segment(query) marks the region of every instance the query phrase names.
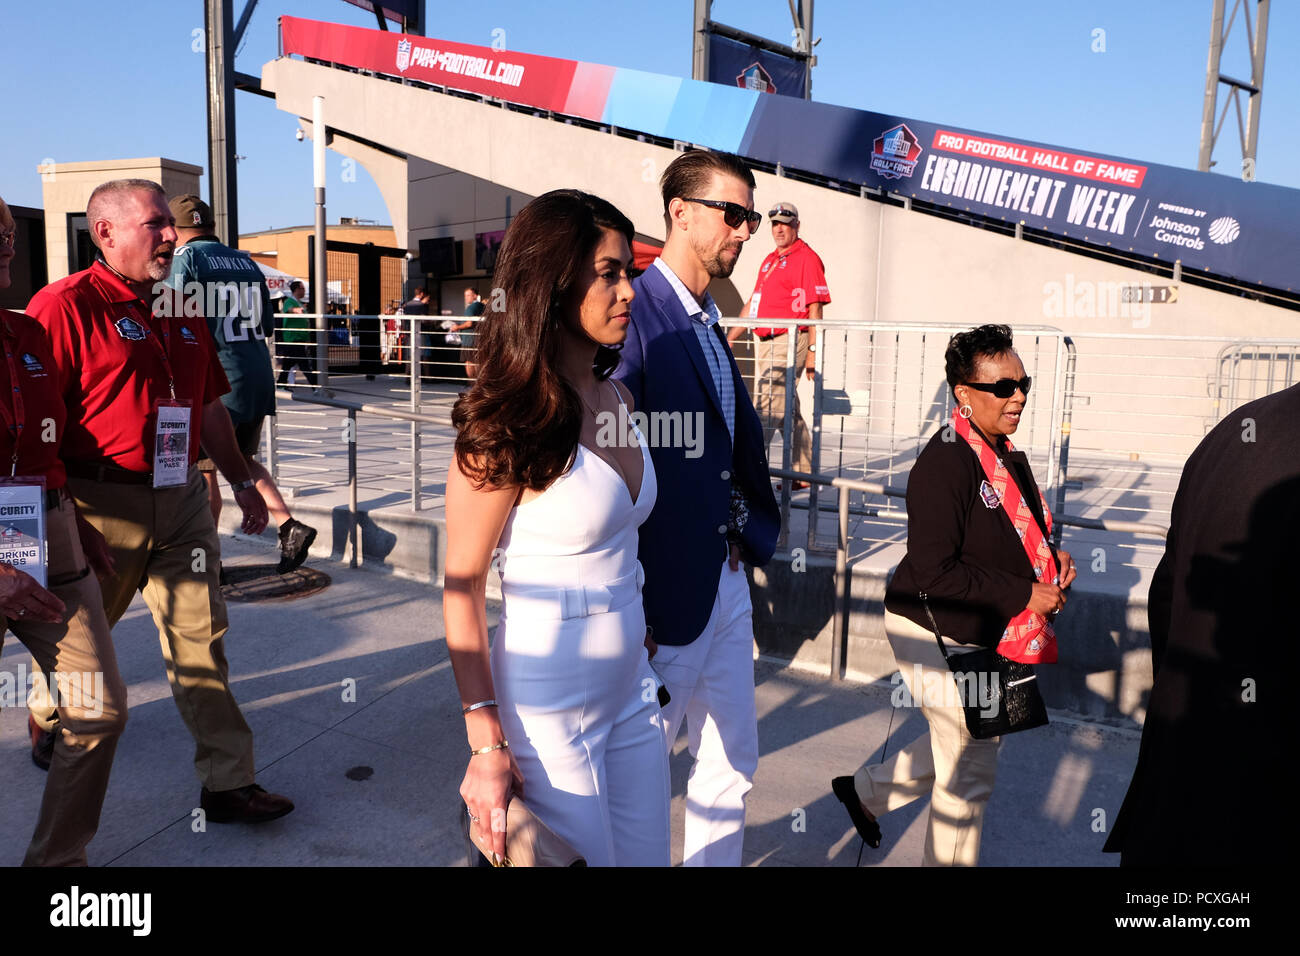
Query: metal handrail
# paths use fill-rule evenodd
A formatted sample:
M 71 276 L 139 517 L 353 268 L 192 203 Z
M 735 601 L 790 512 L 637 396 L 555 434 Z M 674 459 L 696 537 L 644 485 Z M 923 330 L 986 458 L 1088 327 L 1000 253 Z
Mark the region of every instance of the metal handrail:
M 368 403 L 351 402 L 341 399 L 314 394 L 308 395 L 281 389 L 275 392 L 277 399 L 291 400 L 300 403 L 316 404 L 351 410 L 356 412 L 390 418 L 398 420 L 451 427 L 452 423 L 450 418 L 438 417 L 421 413 L 400 410 L 385 406 Z
M 365 402 L 354 402 L 318 394 L 305 395 L 277 389 L 276 399 L 289 400 L 297 403 L 318 405 L 346 410 L 349 418 L 348 438 L 349 542 L 350 546 L 349 567 L 356 568 L 359 564 L 359 523 L 357 445 L 357 414 L 366 414 L 418 424 L 451 425 L 450 419 L 397 409 Z
M 783 480 L 783 491 L 788 488 L 787 481 L 796 480 L 833 487 L 838 491 L 838 527 L 835 570 L 835 599 L 831 639 L 830 679 L 837 682 L 842 679 L 843 658 L 847 648 L 850 580 L 848 570 L 849 492 L 856 491 L 889 497 L 906 498 L 905 490 L 877 483 L 828 475 L 820 475 L 770 467 L 769 474 Z M 1063 525 L 1100 530 L 1141 534 L 1167 538 L 1168 529 L 1158 525 L 1137 522 L 1105 521 L 1062 515 L 1056 517 L 1057 528 Z

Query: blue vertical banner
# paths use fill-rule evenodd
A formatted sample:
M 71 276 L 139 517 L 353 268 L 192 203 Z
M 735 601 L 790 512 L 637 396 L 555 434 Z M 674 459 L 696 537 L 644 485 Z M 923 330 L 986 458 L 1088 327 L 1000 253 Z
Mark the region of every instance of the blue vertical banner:
M 805 68 L 802 60 L 764 50 L 711 32 L 708 37 L 709 47 L 709 82 L 803 99 Z

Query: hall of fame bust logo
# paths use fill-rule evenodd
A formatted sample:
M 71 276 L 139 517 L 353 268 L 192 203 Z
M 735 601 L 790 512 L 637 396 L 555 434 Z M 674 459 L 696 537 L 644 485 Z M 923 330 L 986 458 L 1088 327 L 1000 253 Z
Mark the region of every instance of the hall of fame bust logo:
M 980 496 L 982 501 L 986 508 L 993 509 L 999 507 L 1001 503 L 1001 499 L 998 493 L 991 483 L 986 480 L 981 483 L 980 492 Z
M 129 316 L 125 316 L 116 321 L 114 325 L 119 335 L 123 338 L 130 341 L 142 341 L 148 337 L 148 330 L 138 322 Z
M 737 86 L 743 89 L 753 90 L 766 93 L 776 93 L 777 89 L 772 77 L 760 63 L 754 62 L 744 69 L 736 78 Z
M 885 179 L 899 179 L 912 176 L 923 150 L 916 137 L 906 124 L 900 124 L 882 133 L 873 141 L 870 168 Z

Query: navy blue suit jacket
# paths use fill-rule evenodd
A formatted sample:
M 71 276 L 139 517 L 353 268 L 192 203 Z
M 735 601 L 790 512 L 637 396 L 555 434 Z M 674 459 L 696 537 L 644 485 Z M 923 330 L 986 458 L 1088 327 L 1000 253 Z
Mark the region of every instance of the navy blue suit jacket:
M 658 482 L 658 501 L 640 530 L 639 557 L 646 573 L 643 596 L 647 623 L 654 628 L 654 640 L 665 645 L 688 645 L 704 631 L 716 597 L 721 567 L 728 554 L 726 528 L 730 511 L 730 486 L 734 482 L 746 496 L 750 515 L 741 533 L 742 560 L 755 567 L 767 564 L 774 553 L 780 520 L 768 469 L 763 428 L 721 330 L 717 325 L 711 330 L 723 342 L 736 398 L 735 444 L 733 448 L 710 369 L 684 307 L 666 278 L 653 266 L 632 282 L 636 295 L 632 303 L 628 335 L 615 376 L 629 388 L 637 410 L 651 418 L 651 432 L 646 434 Z M 677 412 L 703 422 L 703 435 L 695 434 L 697 447 L 654 447 L 654 413 Z

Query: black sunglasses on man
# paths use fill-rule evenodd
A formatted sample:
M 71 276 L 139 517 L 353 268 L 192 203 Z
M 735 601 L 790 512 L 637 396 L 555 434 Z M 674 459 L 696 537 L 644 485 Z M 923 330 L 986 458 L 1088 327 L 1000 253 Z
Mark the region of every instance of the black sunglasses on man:
M 723 210 L 724 223 L 731 228 L 738 228 L 742 222 L 748 221 L 751 233 L 758 227 L 762 219 L 762 214 L 748 209 L 736 203 L 716 200 L 683 197 L 684 201 L 691 202 Z

